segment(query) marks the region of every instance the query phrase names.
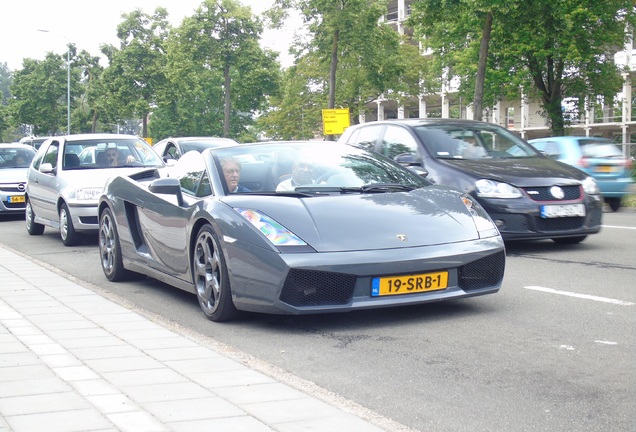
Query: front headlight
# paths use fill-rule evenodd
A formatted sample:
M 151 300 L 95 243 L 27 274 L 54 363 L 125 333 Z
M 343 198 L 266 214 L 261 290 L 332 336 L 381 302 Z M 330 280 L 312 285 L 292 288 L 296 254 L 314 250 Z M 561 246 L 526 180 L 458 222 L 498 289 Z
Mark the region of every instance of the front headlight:
M 485 198 L 521 198 L 523 195 L 519 189 L 509 184 L 485 179 L 479 179 L 475 184 L 478 196 Z
M 78 200 L 97 200 L 100 198 L 103 188 L 80 188 L 75 190 L 75 198 Z
M 485 238 L 499 235 L 499 231 L 487 213 L 479 203 L 474 200 L 471 196 L 465 194 L 461 196 L 462 201 L 468 210 L 473 219 L 480 238 Z
M 595 195 L 600 194 L 600 190 L 597 183 L 594 178 L 590 177 L 588 177 L 583 181 L 582 185 L 584 190 L 586 194 Z
M 301 246 L 306 245 L 306 243 L 285 227 L 271 218 L 255 210 L 240 208 L 236 208 L 235 210 L 261 232 L 273 245 L 280 246 Z

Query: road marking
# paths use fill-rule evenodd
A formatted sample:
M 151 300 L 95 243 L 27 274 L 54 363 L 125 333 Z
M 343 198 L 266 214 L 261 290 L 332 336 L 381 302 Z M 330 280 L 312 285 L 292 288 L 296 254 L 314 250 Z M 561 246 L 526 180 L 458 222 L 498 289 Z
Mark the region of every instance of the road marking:
M 618 343 L 616 342 L 611 341 L 595 340 L 594 342 L 596 343 L 608 345 L 618 345 Z
M 627 229 L 636 230 L 636 227 L 618 226 L 602 225 L 603 228 L 610 228 Z
M 626 301 L 602 297 L 576 293 L 567 291 L 561 291 L 549 288 L 537 286 L 526 286 L 525 289 L 527 289 L 549 293 L 562 295 L 584 299 L 608 303 L 625 306 L 631 306 L 635 303 Z

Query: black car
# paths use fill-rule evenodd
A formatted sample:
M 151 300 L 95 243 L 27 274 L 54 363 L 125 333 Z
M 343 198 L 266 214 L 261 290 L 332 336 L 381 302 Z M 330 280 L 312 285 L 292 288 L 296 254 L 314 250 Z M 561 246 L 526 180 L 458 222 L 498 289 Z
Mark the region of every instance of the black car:
M 572 244 L 582 242 L 589 234 L 598 233 L 601 228 L 603 200 L 595 180 L 583 171 L 544 156 L 522 139 L 506 129 L 494 124 L 469 120 L 441 119 L 405 119 L 372 122 L 352 126 L 345 131 L 339 141 L 377 151 L 419 172 L 433 183 L 455 187 L 474 196 L 494 220 L 505 240 L 551 239 L 559 244 Z

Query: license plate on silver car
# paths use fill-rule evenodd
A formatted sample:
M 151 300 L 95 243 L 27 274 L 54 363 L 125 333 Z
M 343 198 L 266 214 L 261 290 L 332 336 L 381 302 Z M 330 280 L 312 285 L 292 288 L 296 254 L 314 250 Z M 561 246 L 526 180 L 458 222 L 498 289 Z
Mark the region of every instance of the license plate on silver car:
M 561 205 L 549 205 L 541 206 L 541 217 L 544 218 L 573 217 L 584 217 L 586 213 L 584 204 L 563 204 Z

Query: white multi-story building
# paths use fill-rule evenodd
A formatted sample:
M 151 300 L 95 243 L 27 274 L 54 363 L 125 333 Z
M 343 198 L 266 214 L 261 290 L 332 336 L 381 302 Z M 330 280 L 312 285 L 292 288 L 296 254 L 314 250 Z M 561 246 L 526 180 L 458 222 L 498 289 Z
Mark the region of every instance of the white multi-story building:
M 636 53 L 633 40 L 629 40 L 623 51 L 618 52 L 615 56 L 615 63 L 627 67 L 628 72 L 623 74 L 624 82 L 622 92 L 616 96 L 614 105 L 604 107 L 602 101 L 585 105 L 601 107 L 581 113 L 569 109 L 570 101 L 564 101 L 564 111 L 570 124 L 568 130 L 570 135 L 599 136 L 611 138 L 618 143 L 629 144 L 636 140 L 636 112 L 632 92 L 632 82 L 636 76 Z M 381 98 L 369 105 L 371 111 L 361 116 L 360 122 L 395 118 L 456 117 L 473 119 L 471 106 L 467 106 L 457 94 L 457 81 L 451 78 L 446 80 L 441 92 L 414 96 L 410 102 L 400 105 L 393 100 Z M 549 136 L 550 131 L 545 118 L 540 115 L 541 107 L 539 102 L 530 100 L 520 93 L 519 98 L 514 100 L 503 99 L 495 105 L 484 110 L 483 120 L 499 124 L 516 132 L 527 139 Z M 411 31 L 403 24 L 409 15 L 411 0 L 390 0 L 385 21 L 394 27 L 401 35 L 407 34 Z M 629 147 L 633 147 L 632 152 L 636 152 L 636 146 L 625 145 L 625 150 L 629 152 Z

